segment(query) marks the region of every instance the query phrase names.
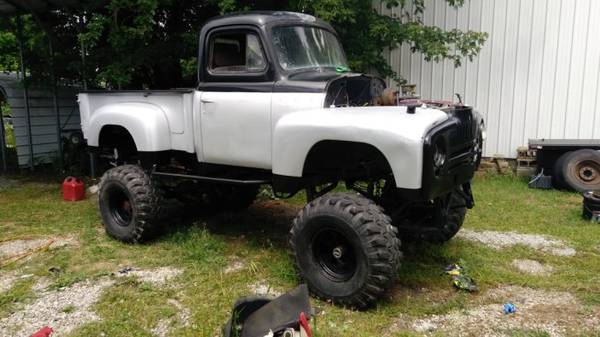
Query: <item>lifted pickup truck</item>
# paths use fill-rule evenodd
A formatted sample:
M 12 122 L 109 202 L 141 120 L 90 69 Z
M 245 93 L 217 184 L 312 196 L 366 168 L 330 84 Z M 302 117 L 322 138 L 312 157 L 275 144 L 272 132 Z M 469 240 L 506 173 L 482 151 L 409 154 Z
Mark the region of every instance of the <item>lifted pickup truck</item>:
M 90 150 L 97 157 L 99 166 L 110 167 L 101 180 L 99 206 L 107 234 L 126 242 L 141 242 L 158 224 L 162 197 L 170 195 L 185 201 L 220 210 L 240 210 L 254 202 L 260 185 L 270 185 L 277 197 L 290 197 L 303 190 L 307 192 L 308 203 L 292 223 L 289 240 L 298 270 L 314 294 L 345 306 L 364 308 L 375 302 L 394 282 L 400 263 L 400 240 L 425 240 L 441 243 L 453 237 L 462 225 L 467 209 L 474 205 L 469 183 L 479 162 L 483 137 L 483 120 L 472 108 L 453 103 L 403 99 L 387 89 L 384 81 L 376 77 L 351 72 L 336 33 L 329 24 L 309 15 L 285 12 L 252 12 L 213 19 L 203 27 L 199 38 L 198 87 L 191 89 L 164 91 L 134 91 L 84 92 L 79 95 L 83 132 Z M 331 193 L 340 182 L 353 192 Z

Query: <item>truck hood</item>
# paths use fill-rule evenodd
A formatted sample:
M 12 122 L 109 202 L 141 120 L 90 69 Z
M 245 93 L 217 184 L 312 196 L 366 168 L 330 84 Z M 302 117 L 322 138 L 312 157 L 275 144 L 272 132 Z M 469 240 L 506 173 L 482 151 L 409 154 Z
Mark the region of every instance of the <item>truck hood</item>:
M 408 106 L 400 106 L 382 107 L 373 106 L 365 107 L 326 108 L 306 111 L 293 112 L 281 118 L 276 124 L 276 128 L 310 128 L 314 130 L 315 137 L 321 137 L 325 135 L 317 136 L 319 130 L 328 130 L 326 136 L 332 139 L 364 142 L 368 139 L 374 139 L 391 138 L 406 142 L 422 142 L 423 138 L 427 132 L 437 125 L 445 121 L 449 118 L 447 113 L 439 109 L 416 107 L 414 113 L 408 113 Z

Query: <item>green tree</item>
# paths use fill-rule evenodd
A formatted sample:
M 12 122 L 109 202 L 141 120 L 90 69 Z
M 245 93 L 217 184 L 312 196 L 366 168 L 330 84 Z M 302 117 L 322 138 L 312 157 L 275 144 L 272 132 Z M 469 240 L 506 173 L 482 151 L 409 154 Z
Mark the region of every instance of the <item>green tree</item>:
M 218 14 L 217 8 L 206 1 L 149 0 L 113 0 L 105 7 L 97 10 L 86 16 L 86 27 L 79 35 L 80 41 L 87 45 L 87 56 L 92 79 L 99 85 L 117 88 L 139 88 L 143 87 L 166 88 L 189 86 L 194 84 L 195 66 L 193 62 L 197 52 L 197 31 L 207 19 Z
M 19 66 L 17 56 L 15 51 L 17 50 L 17 42 L 15 37 L 12 33 L 5 31 L 0 31 L 0 71 L 11 72 L 16 72 Z
M 347 53 L 352 70 L 359 72 L 376 72 L 380 75 L 402 81 L 395 70 L 390 67 L 383 56 L 383 51 L 408 44 L 414 52 L 421 52 L 426 60 L 437 61 L 448 59 L 459 65 L 466 59 L 471 59 L 479 53 L 487 37 L 486 33 L 456 30 L 449 31 L 423 24 L 424 0 L 192 0 L 188 1 L 170 0 L 109 0 L 106 5 L 104 1 L 90 2 L 90 7 L 78 10 L 61 10 L 39 17 L 25 16 L 24 21 L 25 53 L 33 79 L 43 82 L 49 79 L 48 37 L 53 41 L 57 76 L 64 81 L 81 81 L 83 76 L 91 87 L 128 89 L 151 88 L 156 89 L 189 86 L 195 85 L 198 31 L 206 20 L 220 13 L 258 9 L 292 10 L 312 14 L 330 22 L 339 33 Z M 0 23 L 0 60 L 0 70 L 15 71 L 16 65 L 15 19 L 3 19 Z M 403 14 L 396 16 L 379 15 L 374 7 L 382 4 Z M 465 0 L 436 0 L 445 2 L 459 10 Z M 84 59 L 81 54 L 81 45 L 85 46 Z
M 456 29 L 446 31 L 438 27 L 425 25 L 423 19 L 425 7 L 423 0 L 292 0 L 289 7 L 293 10 L 310 13 L 331 23 L 339 34 L 348 56 L 350 65 L 354 71 L 363 72 L 377 71 L 381 76 L 390 77 L 402 84 L 403 80 L 383 57 L 383 52 L 388 49 L 393 49 L 405 44 L 410 45 L 412 52 L 421 52 L 426 60 L 438 62 L 444 59 L 452 60 L 456 66 L 460 66 L 464 58 L 471 60 L 480 52 L 487 37 L 487 33 L 471 31 L 463 31 Z M 379 14 L 374 8 L 382 3 L 389 9 L 400 9 L 395 11 L 403 14 L 396 16 L 388 16 Z M 442 2 L 446 2 L 457 10 L 464 4 L 464 0 L 436 0 Z
M 51 65 L 50 59 L 49 38 L 53 41 L 54 51 L 54 67 L 58 78 L 71 82 L 79 79 L 80 58 L 78 46 L 77 31 L 73 23 L 74 19 L 72 15 L 62 12 L 57 12 L 41 17 L 35 17 L 28 15 L 22 16 L 22 34 L 25 60 L 30 81 L 43 85 L 49 85 Z M 20 71 L 18 42 L 16 38 L 18 29 L 16 18 L 7 19 L 3 17 L 0 21 L 0 57 L 0 71 L 11 72 Z M 50 34 L 45 32 L 40 23 L 44 25 Z M 7 43 L 2 43 L 3 39 Z

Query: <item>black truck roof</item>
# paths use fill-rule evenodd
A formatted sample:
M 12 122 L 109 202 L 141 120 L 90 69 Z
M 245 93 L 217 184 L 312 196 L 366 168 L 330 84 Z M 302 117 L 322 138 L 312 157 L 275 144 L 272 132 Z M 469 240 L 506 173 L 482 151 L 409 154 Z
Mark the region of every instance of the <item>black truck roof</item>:
M 290 23 L 311 24 L 327 28 L 333 32 L 335 32 L 333 28 L 326 22 L 311 15 L 300 13 L 285 11 L 249 11 L 247 12 L 240 12 L 223 15 L 210 19 L 203 28 L 203 30 L 210 29 L 210 28 L 231 25 L 248 25 L 263 26 L 275 24 L 285 24 Z
M 293 81 L 287 81 L 289 74 L 278 67 L 272 48 L 269 44 L 272 40 L 271 27 L 301 25 L 319 27 L 337 35 L 333 27 L 325 21 L 308 14 L 284 11 L 249 11 L 229 14 L 210 19 L 202 28 L 199 36 L 198 73 L 198 83 L 204 84 L 203 90 L 210 88 L 216 88 L 220 90 L 232 90 L 224 87 L 222 83 L 237 83 L 239 87 L 251 82 L 254 87 L 250 90 L 257 91 L 257 83 L 263 86 L 260 90 L 272 91 L 277 89 L 298 92 L 323 92 L 331 79 L 343 76 L 334 70 L 313 72 L 301 74 L 302 78 L 298 77 Z M 225 78 L 209 74 L 206 69 L 207 50 L 206 43 L 210 32 L 216 29 L 229 27 L 227 26 L 253 26 L 263 34 L 266 54 L 271 56 L 271 61 L 274 65 L 271 70 L 276 73 L 266 73 L 251 77 L 242 75 L 237 77 L 232 75 Z M 278 82 L 278 88 L 273 88 L 273 81 Z M 215 86 L 210 82 L 218 83 L 222 86 Z

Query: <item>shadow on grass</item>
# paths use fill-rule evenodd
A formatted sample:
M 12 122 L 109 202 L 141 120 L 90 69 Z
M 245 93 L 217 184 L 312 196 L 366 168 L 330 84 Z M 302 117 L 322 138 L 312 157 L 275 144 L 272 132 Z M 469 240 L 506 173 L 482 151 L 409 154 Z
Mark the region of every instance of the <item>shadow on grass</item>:
M 290 206 L 281 201 L 262 201 L 252 205 L 249 209 L 235 212 L 218 212 L 208 209 L 194 209 L 175 202 L 169 202 L 165 216 L 165 223 L 162 227 L 162 231 L 158 233 L 154 241 L 161 241 L 168 240 L 174 236 L 179 236 L 196 228 L 206 229 L 212 234 L 234 238 L 243 237 L 250 244 L 263 246 L 267 244 L 276 248 L 287 249 L 287 236 L 293 219 L 296 215 L 298 209 Z
M 209 210 L 191 210 L 179 205 L 171 210 L 167 229 L 156 239 L 157 241 L 174 242 L 179 245 L 189 243 L 201 231 L 219 241 L 224 245 L 227 240 L 240 240 L 252 248 L 266 248 L 275 250 L 283 254 L 288 252 L 288 234 L 291 224 L 299 209 L 282 201 L 260 201 L 245 211 L 216 213 Z M 452 263 L 458 263 L 460 259 L 460 252 L 448 247 L 452 244 L 436 245 L 421 243 L 403 243 L 402 250 L 404 256 L 399 274 L 398 283 L 406 287 L 420 287 L 426 284 L 434 285 L 447 282 L 447 275 L 444 275 L 444 267 Z
M 444 273 L 444 269 L 447 265 L 460 262 L 460 258 L 456 258 L 453 254 L 449 252 L 447 244 L 443 245 L 436 245 L 424 243 L 405 243 L 402 248 L 403 254 L 403 260 L 398 279 L 398 283 L 408 287 L 421 287 L 428 284 L 433 284 L 446 283 L 448 277 Z

